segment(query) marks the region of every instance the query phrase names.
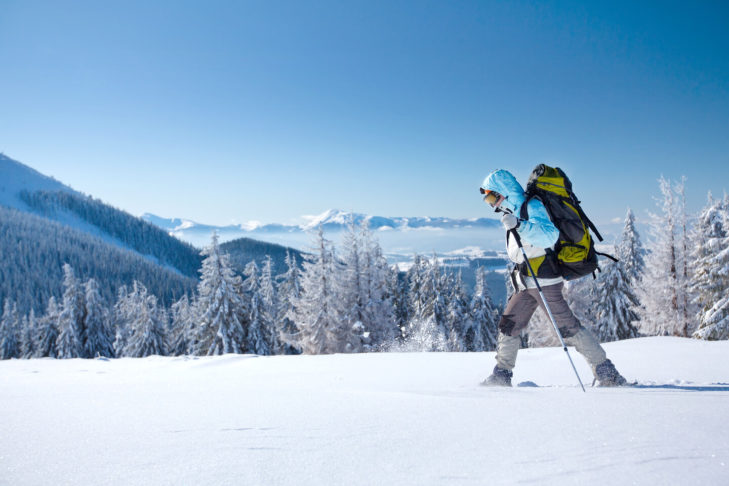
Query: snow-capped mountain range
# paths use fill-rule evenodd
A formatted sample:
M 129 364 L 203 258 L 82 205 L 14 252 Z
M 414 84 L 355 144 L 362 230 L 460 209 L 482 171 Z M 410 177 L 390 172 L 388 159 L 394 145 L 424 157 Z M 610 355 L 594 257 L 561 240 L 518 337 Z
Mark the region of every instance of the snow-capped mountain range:
M 177 218 L 164 218 L 148 213 L 144 214 L 142 218 L 173 233 L 185 233 L 216 230 L 221 232 L 238 231 L 248 234 L 278 232 L 306 232 L 314 230 L 320 226 L 327 230 L 343 230 L 353 217 L 355 224 L 360 224 L 366 220 L 371 230 L 378 231 L 396 230 L 401 231 L 414 230 L 490 228 L 498 227 L 498 221 L 487 218 L 460 219 L 441 217 L 390 217 L 374 216 L 344 211 L 336 209 L 330 209 L 318 215 L 305 215 L 300 218 L 305 221 L 300 224 L 264 224 L 254 221 L 237 225 L 219 226 L 206 225 L 189 220 Z
M 327 234 L 336 239 L 336 234 L 342 232 L 352 219 L 357 226 L 366 220 L 372 231 L 376 233 L 386 251 L 390 253 L 434 252 L 448 252 L 467 247 L 479 246 L 492 251 L 492 244 L 484 244 L 484 235 L 500 227 L 498 220 L 486 218 L 461 219 L 442 217 L 383 217 L 330 209 L 318 215 L 301 216 L 299 224 L 264 224 L 253 221 L 241 224 L 222 226 L 204 224 L 182 218 L 164 218 L 149 213 L 142 215 L 143 219 L 196 246 L 204 246 L 209 240 L 212 232 L 216 230 L 222 242 L 242 237 L 249 237 L 277 243 L 289 245 L 303 249 L 311 239 L 311 233 L 321 226 Z

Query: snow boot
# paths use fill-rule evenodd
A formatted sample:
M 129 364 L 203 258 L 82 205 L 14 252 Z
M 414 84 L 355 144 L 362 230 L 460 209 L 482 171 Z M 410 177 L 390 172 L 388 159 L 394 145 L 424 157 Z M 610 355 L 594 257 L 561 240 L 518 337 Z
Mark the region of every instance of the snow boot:
M 627 383 L 626 379 L 619 373 L 613 364 L 608 358 L 604 362 L 596 366 L 595 371 L 596 377 L 598 382 L 596 386 L 603 387 L 608 387 L 625 386 Z
M 494 369 L 492 374 L 481 383 L 481 385 L 486 386 L 499 386 L 510 387 L 512 386 L 511 379 L 513 375 L 512 371 L 500 368 L 497 365 Z

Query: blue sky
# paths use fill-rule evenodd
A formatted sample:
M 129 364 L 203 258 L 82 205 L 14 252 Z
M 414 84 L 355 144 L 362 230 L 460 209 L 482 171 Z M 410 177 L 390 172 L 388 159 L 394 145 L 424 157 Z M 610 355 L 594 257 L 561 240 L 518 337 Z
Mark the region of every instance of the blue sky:
M 0 151 L 74 187 L 135 214 L 146 212 L 216 224 L 247 221 L 280 222 L 334 208 L 387 216 L 489 216 L 476 190 L 491 169 L 509 168 L 522 182 L 536 163 L 553 163 L 568 171 L 588 213 L 598 222 L 623 216 L 628 204 L 640 215 L 652 206 L 659 176 L 686 177 L 690 209 L 702 207 L 708 190 L 720 194 L 729 187 L 729 5 L 725 2 L 679 2 L 305 1 L 46 2 L 0 0 Z

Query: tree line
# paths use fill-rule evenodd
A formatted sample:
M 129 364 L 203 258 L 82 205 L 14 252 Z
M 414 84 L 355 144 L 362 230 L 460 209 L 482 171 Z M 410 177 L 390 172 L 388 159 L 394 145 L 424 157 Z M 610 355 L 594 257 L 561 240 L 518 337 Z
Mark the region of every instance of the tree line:
M 215 355 L 227 353 L 249 353 L 261 355 L 306 353 L 310 354 L 399 350 L 483 351 L 495 349 L 496 322 L 500 311 L 490 298 L 483 268 L 478 270 L 475 291 L 469 296 L 458 273 L 442 271 L 437 258 L 429 259 L 416 255 L 412 266 L 405 273 L 387 264 L 380 246 L 366 226 L 356 227 L 353 222 L 348 227 L 340 254 L 319 229 L 312 250 L 299 265 L 295 256 L 287 255 L 285 272 L 273 276 L 271 258 L 266 258 L 260 267 L 254 260 L 247 264 L 241 276 L 235 272 L 227 254 L 221 250 L 216 234 L 202 253 L 203 260 L 196 292 L 182 297 L 167 308 L 139 281 L 119 288 L 114 305 L 108 308 L 94 277 L 81 282 L 70 264 L 63 265 L 63 295 L 60 302 L 51 296 L 44 315 L 36 316 L 34 311 L 21 317 L 15 304 L 6 298 L 0 323 L 0 358 L 54 357 L 59 358 L 138 357 L 153 355 Z

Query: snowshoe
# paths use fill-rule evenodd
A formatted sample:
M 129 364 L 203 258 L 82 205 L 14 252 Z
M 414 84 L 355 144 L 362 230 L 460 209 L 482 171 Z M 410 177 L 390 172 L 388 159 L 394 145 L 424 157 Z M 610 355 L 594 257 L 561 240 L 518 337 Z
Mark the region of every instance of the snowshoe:
M 628 385 L 627 381 L 617 370 L 611 361 L 608 359 L 595 368 L 597 383 L 597 387 L 615 387 L 626 386 Z
M 510 387 L 512 386 L 511 379 L 513 375 L 512 371 L 500 368 L 497 365 L 490 376 L 484 380 L 481 384 L 483 386 L 496 387 L 494 386 Z

